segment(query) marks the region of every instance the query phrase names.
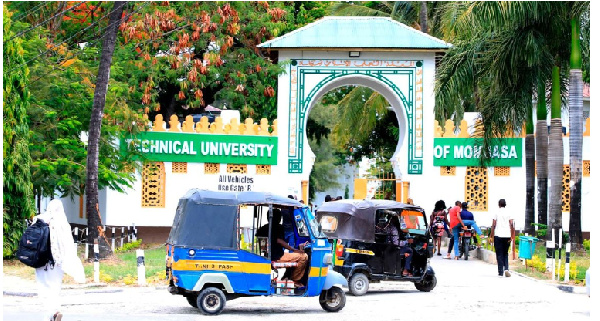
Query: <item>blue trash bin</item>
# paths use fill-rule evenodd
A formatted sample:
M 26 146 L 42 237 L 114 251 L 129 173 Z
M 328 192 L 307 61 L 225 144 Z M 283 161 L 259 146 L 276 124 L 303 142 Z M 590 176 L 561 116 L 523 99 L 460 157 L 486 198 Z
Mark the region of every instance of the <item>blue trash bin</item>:
M 534 237 L 528 236 L 520 236 L 519 239 L 519 258 L 526 259 L 531 259 L 535 249 L 535 245 L 538 241 L 538 239 Z

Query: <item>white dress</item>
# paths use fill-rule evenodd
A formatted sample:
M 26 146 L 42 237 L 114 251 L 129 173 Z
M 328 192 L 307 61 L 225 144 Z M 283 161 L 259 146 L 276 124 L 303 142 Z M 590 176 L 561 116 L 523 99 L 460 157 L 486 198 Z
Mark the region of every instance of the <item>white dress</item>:
M 49 204 L 46 212 L 34 218 L 40 219 L 49 224 L 50 232 L 50 243 L 54 264 L 50 264 L 36 269 L 36 279 L 39 286 L 38 296 L 44 309 L 43 321 L 52 320 L 54 314 L 60 311 L 60 293 L 64 272 L 73 277 L 78 283 L 85 283 L 85 276 L 81 260 L 77 257 L 76 248 L 71 233 L 71 229 L 66 217 L 62 203 L 59 199 L 54 199 Z

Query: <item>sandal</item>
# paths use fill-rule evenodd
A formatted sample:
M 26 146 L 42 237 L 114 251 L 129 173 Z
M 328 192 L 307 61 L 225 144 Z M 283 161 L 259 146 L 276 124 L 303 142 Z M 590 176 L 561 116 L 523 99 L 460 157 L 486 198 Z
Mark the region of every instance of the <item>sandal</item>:
M 53 319 L 51 320 L 56 321 L 61 321 L 62 319 L 62 313 L 58 312 L 57 312 L 53 315 Z

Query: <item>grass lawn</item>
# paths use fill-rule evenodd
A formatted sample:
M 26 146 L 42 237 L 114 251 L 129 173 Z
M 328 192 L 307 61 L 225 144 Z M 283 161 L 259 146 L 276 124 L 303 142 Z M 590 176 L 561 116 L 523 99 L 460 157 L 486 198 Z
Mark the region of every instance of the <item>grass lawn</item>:
M 111 257 L 100 262 L 100 282 L 115 285 L 137 285 L 137 259 L 135 249 L 125 252 L 117 253 Z M 159 285 L 166 284 L 165 277 L 165 247 L 162 245 L 150 244 L 148 245 L 142 244 L 141 249 L 144 249 L 146 274 L 146 283 L 152 285 Z M 27 279 L 35 280 L 35 271 L 33 268 L 26 266 L 16 259 L 14 260 L 4 260 L 4 274 L 16 276 Z M 83 262 L 87 282 L 93 282 L 93 262 Z M 65 275 L 65 283 L 75 283 L 71 277 Z M 79 246 L 80 253 L 83 247 Z

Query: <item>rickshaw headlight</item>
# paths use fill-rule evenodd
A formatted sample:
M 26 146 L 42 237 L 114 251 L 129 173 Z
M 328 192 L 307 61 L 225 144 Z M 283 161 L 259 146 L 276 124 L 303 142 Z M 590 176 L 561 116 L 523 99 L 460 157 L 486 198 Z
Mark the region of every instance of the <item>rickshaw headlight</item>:
M 324 255 L 323 259 L 323 263 L 328 265 L 332 264 L 332 254 L 328 253 Z
M 194 256 L 195 254 L 195 250 L 194 249 L 190 249 L 188 252 L 189 256 Z

